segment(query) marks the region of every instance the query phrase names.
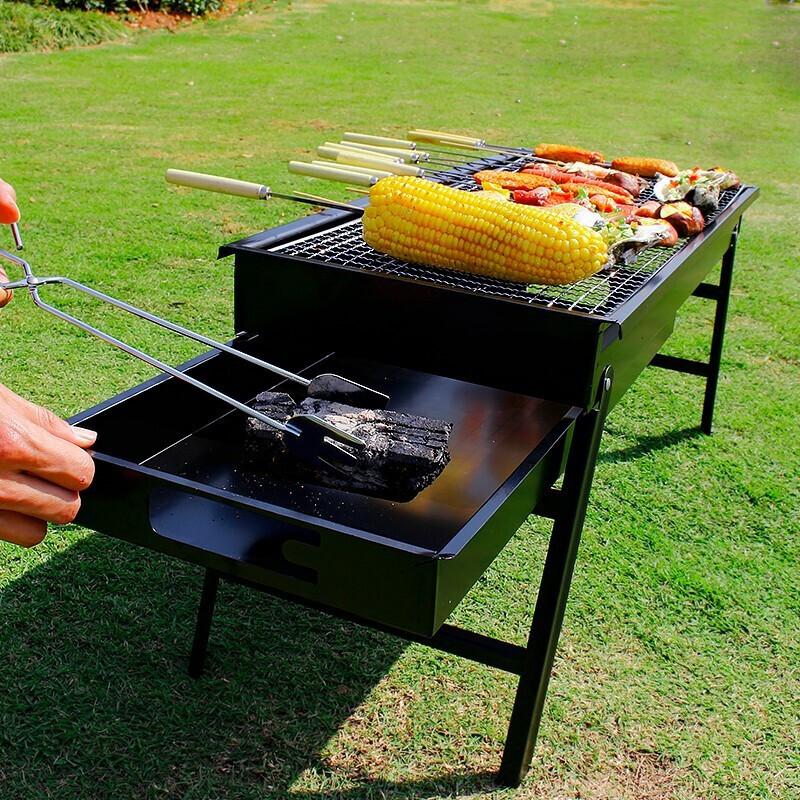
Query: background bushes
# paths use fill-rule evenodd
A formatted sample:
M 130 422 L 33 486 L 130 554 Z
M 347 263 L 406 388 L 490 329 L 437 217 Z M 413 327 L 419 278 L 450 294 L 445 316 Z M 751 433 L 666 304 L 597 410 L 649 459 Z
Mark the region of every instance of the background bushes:
M 223 0 L 25 0 L 34 5 L 41 5 L 46 4 L 62 10 L 73 10 L 115 12 L 123 15 L 129 10 L 137 11 L 158 10 L 174 13 L 182 13 L 194 15 L 201 15 L 220 9 Z

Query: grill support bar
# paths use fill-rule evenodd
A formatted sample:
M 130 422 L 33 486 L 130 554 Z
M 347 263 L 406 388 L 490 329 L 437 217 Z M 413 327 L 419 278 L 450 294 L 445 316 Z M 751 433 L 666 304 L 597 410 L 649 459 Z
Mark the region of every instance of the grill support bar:
M 220 578 L 220 574 L 208 568 L 205 574 L 203 587 L 198 612 L 192 649 L 189 660 L 188 673 L 192 678 L 199 678 L 203 672 L 208 643 L 217 596 Z
M 561 629 L 611 392 L 613 369 L 607 365 L 600 381 L 596 406 L 578 418 L 569 451 L 562 490 L 551 489 L 533 512 L 554 521 L 526 648 L 445 623 L 433 637 L 427 638 L 362 619 L 237 577 L 210 569 L 206 570 L 188 671 L 195 679 L 202 675 L 220 580 L 243 585 L 348 619 L 378 630 L 520 676 L 500 769 L 497 779 L 501 785 L 518 787 L 530 767 Z
M 518 786 L 528 771 L 536 741 L 566 606 L 606 415 L 609 404 L 612 381 L 612 368 L 607 366 L 601 378 L 597 405 L 577 420 L 573 441 L 569 451 L 562 489 L 563 507 L 555 518 L 527 645 L 523 670 L 518 687 L 498 778 L 501 784 L 512 787 Z
M 707 435 L 711 435 L 716 395 L 720 372 L 724 337 L 727 319 L 736 247 L 741 224 L 741 219 L 733 230 L 728 248 L 722 258 L 719 284 L 700 283 L 692 294 L 700 298 L 714 300 L 716 304 L 709 361 L 705 362 L 657 353 L 650 362 L 650 366 L 706 377 L 706 384 L 700 430 Z

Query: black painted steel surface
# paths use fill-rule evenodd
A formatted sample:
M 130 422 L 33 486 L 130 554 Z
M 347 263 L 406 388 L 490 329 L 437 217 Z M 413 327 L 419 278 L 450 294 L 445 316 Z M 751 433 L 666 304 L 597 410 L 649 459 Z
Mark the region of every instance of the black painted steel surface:
M 390 394 L 389 408 L 452 421 L 451 461 L 437 480 L 408 503 L 398 503 L 339 490 L 289 481 L 263 467 L 246 448 L 245 417 L 172 378 L 155 380 L 75 418 L 98 431 L 97 478 L 86 494 L 78 522 L 190 560 L 421 635 L 432 635 L 560 474 L 565 450 L 577 409 L 496 389 L 363 360 L 281 347 L 282 364 L 315 364 L 308 376 L 332 370 Z M 192 374 L 246 402 L 265 387 L 263 371 L 220 353 L 189 364 Z M 258 337 L 243 337 L 237 345 L 261 357 L 275 356 Z
M 669 249 L 646 251 L 632 270 L 617 270 L 617 275 L 597 275 L 570 287 L 527 294 L 519 284 L 406 264 L 374 252 L 360 241 L 360 221 L 352 212 L 329 210 L 220 248 L 220 257 L 234 254 L 236 276 L 235 329 L 280 337 L 288 329 L 301 341 L 312 344 L 322 331 L 333 350 L 358 353 L 367 358 L 584 407 L 592 405 L 603 369 L 610 364 L 616 372 L 611 404 L 612 408 L 672 333 L 676 312 L 722 257 L 746 208 L 755 200 L 759 189 L 748 186 L 725 192 L 724 203 L 702 232 Z M 476 188 L 471 172 L 489 166 L 518 166 L 530 158 L 495 157 L 437 174 L 438 179 L 461 188 Z M 298 326 L 301 318 L 314 319 L 315 325 Z

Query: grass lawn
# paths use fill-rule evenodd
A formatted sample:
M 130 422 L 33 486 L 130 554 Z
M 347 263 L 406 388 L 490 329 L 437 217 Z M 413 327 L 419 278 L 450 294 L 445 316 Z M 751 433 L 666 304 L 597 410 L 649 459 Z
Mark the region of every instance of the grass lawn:
M 344 197 L 343 188 L 289 177 L 284 164 L 345 129 L 396 135 L 413 126 L 475 133 L 503 143 L 572 142 L 618 154 L 653 154 L 686 166 L 723 164 L 763 191 L 743 221 L 713 437 L 698 435 L 702 385 L 696 378 L 655 370 L 645 373 L 610 416 L 532 773 L 516 793 L 494 789 L 488 775 L 498 764 L 515 685 L 512 677 L 237 589 L 222 590 L 206 678 L 194 683 L 184 674 L 201 580 L 200 570 L 75 527 L 57 529 L 32 552 L 0 545 L 0 798 L 4 800 L 413 798 L 782 798 L 800 797 L 800 548 L 798 230 L 800 12 L 793 6 L 728 0 L 612 0 L 390 3 L 305 0 L 260 7 L 252 13 L 66 52 L 0 56 L 0 174 L 18 189 L 28 258 L 42 274 L 65 274 L 217 337 L 232 335 L 232 263 L 215 259 L 217 245 L 303 214 L 303 209 L 166 188 L 162 172 L 174 165 Z M 147 378 L 148 369 L 39 311 L 21 294 L 0 316 L 2 382 L 67 416 Z M 523 643 L 548 530 L 539 521 L 527 524 L 458 609 L 453 621 Z M 58 302 L 178 362 L 197 351 L 66 294 Z M 688 357 L 704 357 L 712 329 L 708 304 L 696 299 L 686 305 L 668 351 Z

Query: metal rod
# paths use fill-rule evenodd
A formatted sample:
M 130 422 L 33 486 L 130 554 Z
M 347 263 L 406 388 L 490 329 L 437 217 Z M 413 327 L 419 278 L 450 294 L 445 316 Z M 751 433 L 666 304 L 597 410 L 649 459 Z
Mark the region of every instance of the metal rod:
M 315 202 L 319 205 L 323 205 L 328 207 L 347 210 L 360 214 L 364 213 L 363 207 L 341 202 L 327 200 L 316 195 L 304 192 L 297 191 L 291 196 L 286 196 L 285 199 L 302 199 Z M 370 193 L 366 190 L 363 190 L 366 194 Z
M 12 223 L 10 225 L 16 249 L 21 251 L 24 247 L 18 225 L 17 223 Z
M 46 303 L 39 296 L 37 286 L 52 283 L 61 283 L 100 299 L 105 299 L 105 296 L 68 278 L 34 279 L 28 286 L 32 299 L 37 306 L 59 318 L 68 322 L 156 368 L 208 394 L 277 430 L 297 436 L 301 435 L 299 431 L 259 412 L 220 391 L 177 369 L 133 346 L 111 335 L 106 333 L 83 321 Z M 112 304 L 127 310 L 126 304 L 117 301 Z M 136 315 L 148 319 L 142 313 Z
M 205 574 L 200 602 L 198 610 L 194 638 L 188 666 L 188 674 L 193 678 L 199 678 L 203 673 L 211 627 L 217 596 L 220 578 L 219 574 L 213 570 L 207 569 Z
M 329 208 L 356 211 L 363 214 L 363 210 L 359 207 L 342 202 L 331 200 L 313 195 L 308 195 L 302 192 L 294 192 L 292 195 L 279 193 L 270 190 L 269 197 L 285 200 L 293 201 Z
M 147 321 L 230 355 L 272 372 L 282 377 L 306 387 L 310 384 L 311 380 L 246 353 L 237 350 L 216 340 L 154 315 L 125 302 L 67 278 L 48 279 L 37 279 L 42 283 L 61 283 L 77 289 L 97 299 L 108 303 Z
M 555 519 L 535 607 L 534 614 L 499 774 L 499 781 L 504 785 L 515 787 L 519 785 L 528 770 L 536 739 L 561 628 L 587 506 L 611 391 L 612 369 L 608 366 L 601 377 L 597 406 L 578 418 L 569 451 L 562 492 L 564 507 Z

